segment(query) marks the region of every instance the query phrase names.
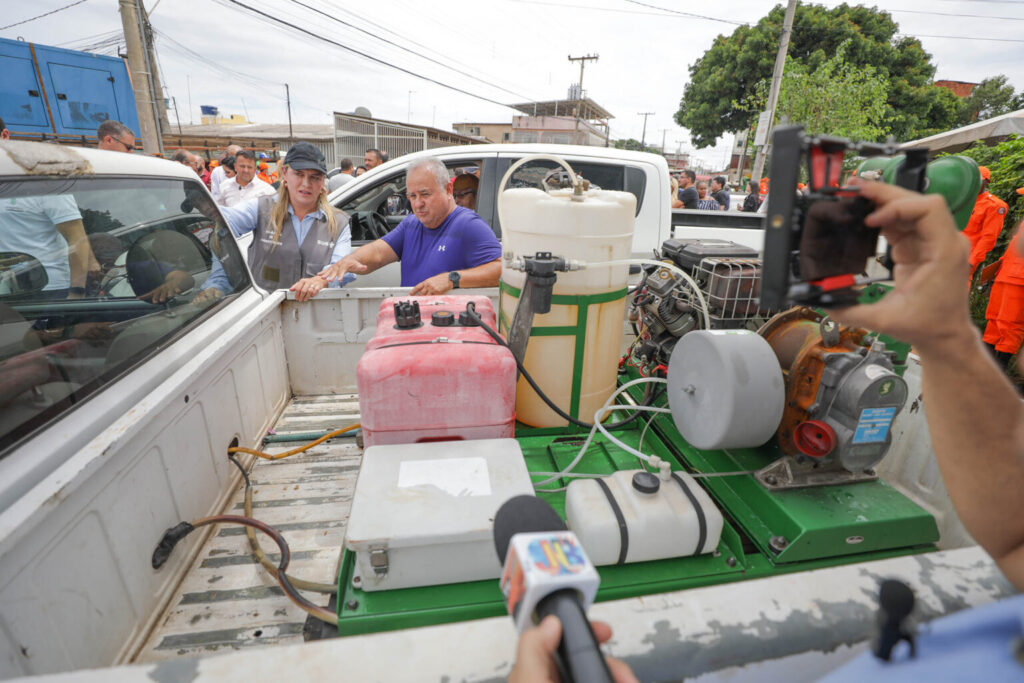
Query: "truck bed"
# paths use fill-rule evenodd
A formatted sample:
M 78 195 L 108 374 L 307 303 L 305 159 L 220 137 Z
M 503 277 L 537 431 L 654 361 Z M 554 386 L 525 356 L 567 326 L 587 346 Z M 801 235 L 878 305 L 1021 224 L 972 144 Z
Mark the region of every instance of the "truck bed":
M 219 525 L 209 537 L 135 661 L 145 663 L 274 644 L 301 643 L 307 615 L 284 595 L 274 578 L 253 558 L 243 526 Z M 342 543 L 362 453 L 354 438 L 341 437 L 324 443 L 304 453 L 274 462 L 254 457 L 250 468 L 254 516 L 281 531 L 289 543 L 292 558 L 288 574 L 310 581 L 335 584 Z M 359 420 L 358 398 L 354 395 L 294 396 L 273 428 L 278 435 L 335 430 Z M 244 484 L 240 482 L 224 513 L 244 515 Z M 269 558 L 276 563 L 280 558 L 272 541 L 260 533 L 259 540 Z M 263 450 L 276 454 L 302 445 L 304 441 L 270 444 Z M 306 592 L 307 599 L 326 606 L 328 595 Z

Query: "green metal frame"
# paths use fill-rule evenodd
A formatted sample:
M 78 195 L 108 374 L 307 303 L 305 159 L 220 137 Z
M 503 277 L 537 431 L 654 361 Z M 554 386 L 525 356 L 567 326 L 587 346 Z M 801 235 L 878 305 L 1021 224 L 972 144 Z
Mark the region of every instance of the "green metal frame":
M 934 522 L 928 514 L 884 484 L 872 483 L 823 489 L 812 494 L 795 491 L 768 501 L 750 488 L 751 476 L 699 479 L 722 508 L 725 521 L 719 546 L 714 554 L 599 568 L 601 584 L 597 597 L 598 602 L 764 577 L 931 551 L 937 538 Z M 338 631 L 342 636 L 425 626 L 504 615 L 505 609 L 497 580 L 384 591 L 368 592 L 352 587 L 355 555 L 344 549 L 338 580 Z M 708 471 L 730 471 L 770 460 L 765 453 L 742 452 L 737 463 L 721 461 L 721 452 L 702 453 L 680 439 L 669 415 L 658 414 L 640 445 L 642 420 L 615 433 L 625 443 L 673 463 L 673 470 L 695 470 L 703 455 Z M 555 435 L 531 429 L 516 432 L 529 472 L 560 472 L 574 458 L 586 437 L 564 430 Z M 576 473 L 609 474 L 617 470 L 640 468 L 639 461 L 598 436 L 575 469 Z M 851 526 L 861 530 L 864 523 L 849 517 L 855 512 L 884 527 L 891 544 L 845 543 Z M 539 492 L 564 517 L 564 492 Z M 777 554 L 769 545 L 770 536 L 788 534 L 791 544 Z M 564 478 L 556 486 L 568 485 Z
M 585 343 L 589 310 L 590 306 L 616 301 L 625 298 L 628 292 L 628 287 L 613 291 L 590 295 L 552 295 L 552 304 L 576 307 L 576 324 L 563 326 L 540 326 L 534 325 L 530 333 L 530 337 L 555 336 L 568 336 L 574 338 L 573 367 L 569 414 L 578 419 L 585 349 Z M 501 294 L 508 294 L 517 298 L 522 294 L 520 289 L 501 281 L 499 285 L 499 330 L 507 335 L 511 322 L 501 308 Z
M 846 556 L 913 545 L 932 544 L 938 541 L 939 533 L 933 516 L 882 480 L 851 484 L 776 491 L 770 491 L 760 484 L 752 474 L 703 478 L 703 483 L 710 494 L 762 552 L 777 564 Z M 749 472 L 764 467 L 782 455 L 774 441 L 759 448 L 709 451 L 700 450 L 687 443 L 679 433 L 670 414 L 655 414 L 651 427 L 695 473 Z M 639 402 L 641 394 L 631 388 L 629 393 Z M 656 405 L 667 405 L 667 399 L 661 398 Z

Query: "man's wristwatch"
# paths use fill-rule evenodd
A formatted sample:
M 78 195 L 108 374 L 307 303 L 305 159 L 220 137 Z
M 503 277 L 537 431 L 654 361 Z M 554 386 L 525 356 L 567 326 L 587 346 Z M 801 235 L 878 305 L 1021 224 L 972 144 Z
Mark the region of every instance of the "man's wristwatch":
M 460 288 L 460 281 L 461 277 L 459 271 L 451 271 L 448 275 L 449 279 L 453 285 L 453 289 L 457 289 Z

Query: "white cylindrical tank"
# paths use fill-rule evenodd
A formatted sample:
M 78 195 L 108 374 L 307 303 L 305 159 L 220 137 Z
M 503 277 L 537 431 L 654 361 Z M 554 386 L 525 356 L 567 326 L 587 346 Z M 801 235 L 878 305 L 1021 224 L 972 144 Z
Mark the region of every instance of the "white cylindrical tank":
M 536 316 L 524 361 L 526 369 L 552 401 L 569 414 L 588 423 L 615 388 L 628 282 L 628 264 L 595 267 L 559 274 L 553 292 L 553 304 L 550 313 Z M 531 256 L 537 252 L 549 252 L 555 256 L 595 263 L 630 258 L 636 208 L 636 196 L 627 192 L 591 190 L 574 199 L 572 190 L 543 191 L 532 187 L 506 190 L 501 197 L 501 225 L 504 250 L 518 257 Z M 567 422 L 547 407 L 522 377 L 517 387 L 516 413 L 518 422 L 539 427 L 565 426 Z M 500 306 L 503 327 L 506 331 L 513 317 L 526 274 L 503 267 Z
M 676 427 L 687 442 L 699 449 L 750 448 L 760 446 L 769 440 L 779 427 L 784 409 L 785 387 L 781 368 L 775 353 L 767 341 L 756 333 L 744 330 L 706 330 L 687 333 L 676 344 L 669 361 L 667 395 Z

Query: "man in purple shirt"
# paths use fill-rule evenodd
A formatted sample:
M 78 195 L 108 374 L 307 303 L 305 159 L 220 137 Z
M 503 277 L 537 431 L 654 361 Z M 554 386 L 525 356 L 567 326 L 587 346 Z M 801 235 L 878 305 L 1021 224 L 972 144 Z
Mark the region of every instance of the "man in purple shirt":
M 412 287 L 411 295 L 438 295 L 455 288 L 497 287 L 501 271 L 501 247 L 491 228 L 474 211 L 455 205 L 447 168 L 437 158 L 424 158 L 412 164 L 407 173 L 407 197 L 414 212 L 383 238 L 365 245 L 320 272 L 329 282 L 342 278 L 347 273 L 366 274 L 401 259 L 401 285 Z

